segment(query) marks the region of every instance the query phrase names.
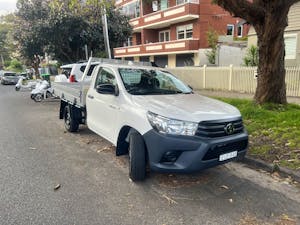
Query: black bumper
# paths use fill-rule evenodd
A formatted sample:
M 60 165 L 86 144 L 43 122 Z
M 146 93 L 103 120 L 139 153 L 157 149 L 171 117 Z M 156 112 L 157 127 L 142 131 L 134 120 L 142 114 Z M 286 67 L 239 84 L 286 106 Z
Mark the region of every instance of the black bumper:
M 161 134 L 153 130 L 152 130 L 144 134 L 144 138 L 148 152 L 149 161 L 151 170 L 161 172 L 191 173 L 211 167 L 226 163 L 233 160 L 239 159 L 244 157 L 246 153 L 248 145 L 248 135 L 245 130 L 241 133 L 220 138 L 209 138 L 191 137 L 167 135 Z M 219 156 L 223 154 L 232 152 L 237 150 L 237 157 L 232 158 L 224 161 L 219 161 Z M 171 155 L 171 157 L 167 156 Z

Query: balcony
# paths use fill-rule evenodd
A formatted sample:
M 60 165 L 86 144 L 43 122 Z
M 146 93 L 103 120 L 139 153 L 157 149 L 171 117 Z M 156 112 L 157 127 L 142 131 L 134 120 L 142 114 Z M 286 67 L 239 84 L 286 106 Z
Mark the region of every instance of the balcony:
M 143 16 L 139 18 L 137 18 L 130 20 L 130 23 L 133 27 L 134 32 L 140 32 L 141 30 L 145 28 L 150 29 L 157 29 L 170 26 L 172 24 L 174 24 L 191 20 L 199 18 L 200 9 L 198 0 L 193 2 L 194 3 L 187 3 L 171 7 L 165 10 L 152 13 Z
M 138 56 L 159 55 L 168 54 L 193 52 L 198 50 L 199 48 L 199 39 L 189 39 L 185 40 L 179 40 L 166 42 L 162 42 L 146 44 L 127 47 L 117 48 L 114 49 L 114 54 L 115 58 L 127 57 Z

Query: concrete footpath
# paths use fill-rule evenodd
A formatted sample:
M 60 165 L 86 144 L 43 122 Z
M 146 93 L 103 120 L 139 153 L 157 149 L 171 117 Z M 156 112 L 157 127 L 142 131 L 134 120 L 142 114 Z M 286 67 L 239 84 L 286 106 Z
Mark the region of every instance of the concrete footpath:
M 276 171 L 277 172 L 281 175 L 285 177 L 290 177 L 299 182 L 300 182 L 300 171 L 295 171 L 273 164 L 268 163 L 258 159 L 253 158 L 250 156 L 246 156 L 245 160 L 243 160 L 243 162 L 255 168 L 259 168 L 269 172 L 272 173 Z M 233 98 L 246 99 L 253 99 L 254 95 L 253 94 L 234 92 L 219 91 L 207 90 L 201 90 L 196 92 L 204 96 L 215 97 Z M 300 104 L 300 97 L 287 97 L 288 103 L 299 104 Z
M 231 98 L 248 99 L 252 99 L 254 98 L 254 94 L 245 93 L 239 92 L 219 91 L 211 90 L 197 90 L 196 92 L 202 95 L 208 96 L 219 97 Z M 300 97 L 287 97 L 288 103 L 300 104 Z

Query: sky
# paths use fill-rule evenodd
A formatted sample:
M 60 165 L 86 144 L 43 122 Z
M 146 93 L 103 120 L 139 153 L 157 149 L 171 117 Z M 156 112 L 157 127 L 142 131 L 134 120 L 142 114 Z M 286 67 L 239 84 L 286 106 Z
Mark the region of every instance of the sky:
M 17 0 L 0 0 L 0 15 L 1 15 L 5 14 L 9 12 L 13 12 L 16 8 L 16 4 Z

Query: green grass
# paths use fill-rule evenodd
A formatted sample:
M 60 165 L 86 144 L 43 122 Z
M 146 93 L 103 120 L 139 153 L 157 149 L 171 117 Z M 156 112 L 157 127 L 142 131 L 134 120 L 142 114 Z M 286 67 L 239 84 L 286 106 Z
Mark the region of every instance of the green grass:
M 273 163 L 293 169 L 300 169 L 300 106 L 293 104 L 282 105 L 266 104 L 261 106 L 257 105 L 251 100 L 222 98 L 218 98 L 218 99 L 235 106 L 240 110 L 244 120 L 244 123 L 249 133 L 249 155 L 259 158 L 268 162 Z

